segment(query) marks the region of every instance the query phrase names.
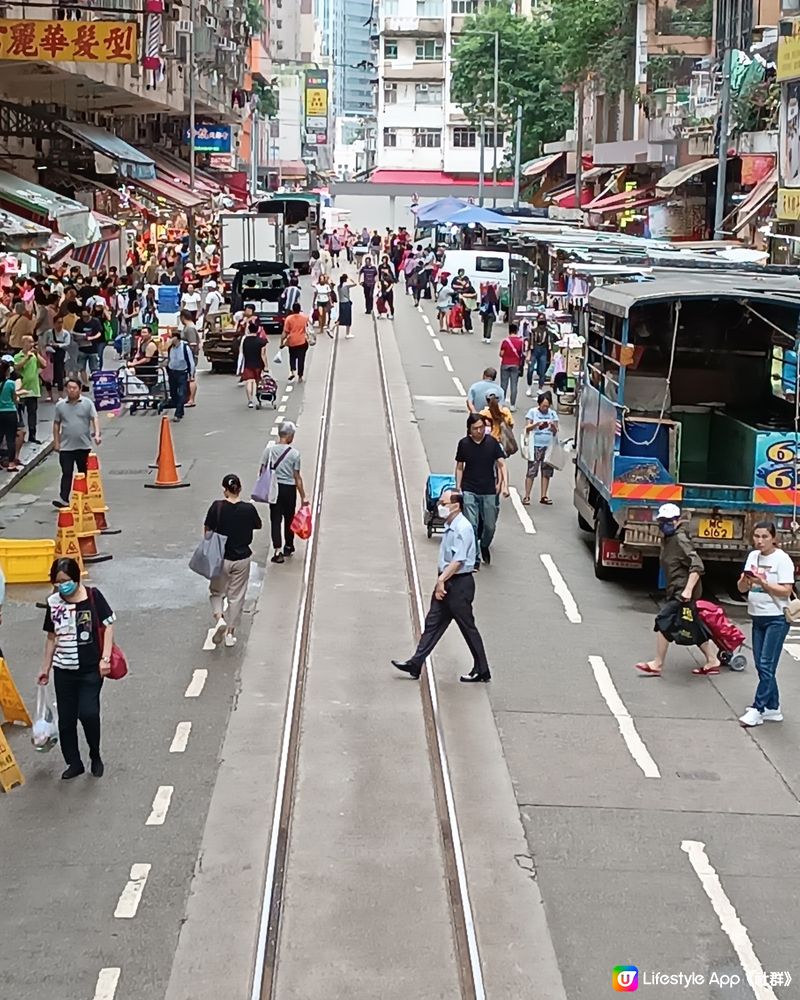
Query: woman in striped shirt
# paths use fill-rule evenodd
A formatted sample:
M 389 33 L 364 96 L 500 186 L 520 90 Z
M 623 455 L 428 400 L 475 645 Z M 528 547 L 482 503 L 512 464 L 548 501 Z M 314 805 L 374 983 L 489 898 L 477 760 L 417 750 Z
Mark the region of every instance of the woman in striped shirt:
M 87 588 L 81 582 L 80 566 L 73 558 L 55 559 L 51 567 L 50 579 L 56 591 L 48 598 L 43 629 L 47 633 L 43 668 L 38 678 L 38 684 L 47 685 L 53 669 L 58 715 L 59 739 L 67 767 L 61 779 L 71 779 L 85 772 L 79 749 L 77 727 L 79 719 L 83 727 L 89 749 L 91 774 L 98 778 L 104 774 L 104 766 L 100 754 L 100 694 L 104 677 L 109 675 L 115 615 L 98 588 Z

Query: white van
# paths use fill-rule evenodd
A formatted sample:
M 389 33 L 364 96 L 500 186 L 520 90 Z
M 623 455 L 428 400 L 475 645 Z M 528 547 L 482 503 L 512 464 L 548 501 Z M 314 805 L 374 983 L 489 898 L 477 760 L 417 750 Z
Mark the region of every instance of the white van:
M 510 285 L 510 253 L 491 249 L 479 249 L 477 250 L 446 250 L 444 259 L 440 272 L 448 275 L 448 282 L 455 274 L 462 268 L 479 295 L 481 283 L 496 283 L 501 291 L 507 291 Z

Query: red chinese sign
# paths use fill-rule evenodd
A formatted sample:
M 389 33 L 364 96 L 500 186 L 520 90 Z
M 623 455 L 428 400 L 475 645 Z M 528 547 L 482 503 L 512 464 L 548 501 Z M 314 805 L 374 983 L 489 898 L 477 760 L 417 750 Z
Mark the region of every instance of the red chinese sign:
M 0 60 L 99 62 L 97 63 L 135 63 L 138 51 L 138 24 L 134 21 L 82 21 L 33 19 L 29 20 L 0 18 Z

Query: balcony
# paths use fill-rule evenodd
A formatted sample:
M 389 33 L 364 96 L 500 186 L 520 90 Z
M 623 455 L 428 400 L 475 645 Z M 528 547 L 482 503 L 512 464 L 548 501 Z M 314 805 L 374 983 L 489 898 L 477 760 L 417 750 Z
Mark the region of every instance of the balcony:
M 711 55 L 713 51 L 713 0 L 648 0 L 647 39 L 648 56 L 678 55 L 699 57 Z
M 408 18 L 392 17 L 385 17 L 382 23 L 382 34 L 393 37 L 442 37 L 444 33 L 444 18 L 434 17 Z
M 388 62 L 384 64 L 383 76 L 386 82 L 398 81 L 444 81 L 444 61 L 417 60 L 410 64 L 406 63 L 399 65 Z

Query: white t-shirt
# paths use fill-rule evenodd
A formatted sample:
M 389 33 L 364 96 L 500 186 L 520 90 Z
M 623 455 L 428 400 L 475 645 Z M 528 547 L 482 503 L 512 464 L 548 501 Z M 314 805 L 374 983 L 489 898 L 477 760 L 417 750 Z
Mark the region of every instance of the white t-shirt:
M 771 584 L 793 584 L 795 580 L 795 571 L 793 561 L 786 552 L 777 548 L 771 555 L 767 556 L 755 550 L 748 555 L 745 565 L 745 570 L 750 570 Z M 751 616 L 778 616 L 789 603 L 789 599 L 770 595 L 754 582 L 748 594 L 748 611 Z
M 201 296 L 198 292 L 184 292 L 181 298 L 181 308 L 190 311 L 197 311 L 199 308 Z

